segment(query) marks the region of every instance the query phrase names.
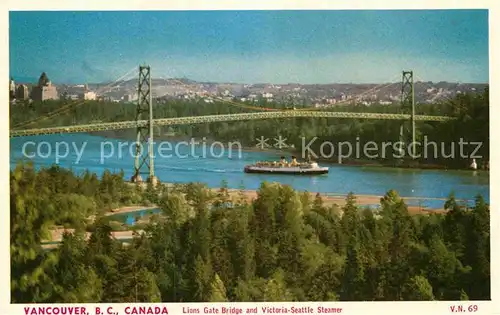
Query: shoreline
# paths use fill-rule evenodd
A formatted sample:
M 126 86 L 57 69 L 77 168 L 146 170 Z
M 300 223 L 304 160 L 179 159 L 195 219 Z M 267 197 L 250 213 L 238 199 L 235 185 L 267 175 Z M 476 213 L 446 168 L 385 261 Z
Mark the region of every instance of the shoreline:
M 317 194 L 322 198 L 324 205 L 328 207 L 334 205 L 341 206 L 345 205 L 347 194 L 327 193 L 310 192 L 311 199 L 314 200 Z M 408 200 L 431 200 L 432 198 L 403 197 L 401 198 L 407 203 L 408 211 L 411 214 L 445 213 L 446 212 L 444 208 L 429 208 L 421 206 L 408 205 Z M 372 195 L 355 195 L 356 201 L 356 205 L 363 207 L 370 206 L 380 205 L 380 199 L 384 196 Z M 244 190 L 243 194 L 250 202 L 257 198 L 257 190 Z M 228 189 L 230 194 L 238 194 L 240 191 L 236 189 Z M 445 199 L 443 199 L 443 204 L 444 206 Z M 216 191 L 219 189 L 214 189 L 212 190 Z
M 445 213 L 444 204 L 448 198 L 424 197 L 408 197 L 400 196 L 400 198 L 404 200 L 408 208 L 409 213 L 414 214 Z M 334 205 L 343 206 L 348 194 L 332 192 L 328 193 L 312 192 L 308 192 L 313 200 L 317 194 L 321 197 L 325 206 L 330 206 Z M 380 205 L 380 199 L 384 196 L 378 195 L 354 194 L 356 200 L 356 204 L 361 207 L 372 206 L 372 207 Z M 258 190 L 246 189 L 242 190 L 233 188 L 227 188 L 230 197 L 236 198 L 242 193 L 246 200 L 246 201 L 251 203 L 257 196 Z M 128 207 L 121 207 L 113 210 L 109 215 L 134 212 L 135 211 L 146 210 L 158 208 L 154 206 L 146 206 L 142 207 L 138 206 L 132 206 Z M 408 202 L 416 202 L 421 203 L 430 200 L 441 200 L 443 203 L 443 207 L 439 208 L 431 208 L 423 206 L 412 205 Z M 208 188 L 211 192 L 216 193 L 221 190 L 221 186 L 216 188 Z M 161 183 L 161 185 L 168 186 L 173 186 L 175 183 Z M 306 191 L 294 190 L 300 194 Z M 465 200 L 457 199 L 457 201 L 469 201 Z M 142 183 L 143 187 L 148 184 Z M 128 183 L 131 185 L 136 185 L 133 183 Z
M 56 227 L 50 231 L 51 239 L 42 241 L 42 247 L 46 249 L 55 248 L 62 239 L 63 233 L 67 232 L 72 233 L 76 230 L 72 228 Z M 158 206 L 145 206 L 136 205 L 132 206 L 125 206 L 113 209 L 105 213 L 104 216 L 109 216 L 121 214 L 125 214 L 156 209 L 158 209 Z M 347 195 L 334 194 L 330 195 L 320 194 L 324 206 L 328 207 L 336 205 L 341 207 L 341 206 L 345 205 L 345 199 Z M 371 195 L 355 195 L 356 199 L 356 204 L 361 207 L 366 206 L 371 206 L 380 204 L 380 198 L 383 196 Z M 407 205 L 409 215 L 418 215 L 435 213 L 440 214 L 445 214 L 447 210 L 435 208 L 429 208 Z M 111 235 L 118 240 L 126 240 L 132 238 L 134 232 L 139 232 L 134 230 L 127 230 L 125 231 L 112 231 Z M 257 190 L 244 190 L 242 193 L 247 202 L 251 203 L 257 196 Z M 241 191 L 236 189 L 228 189 L 230 197 L 238 197 Z M 88 239 L 92 232 L 85 232 L 85 238 Z M 313 192 L 309 192 L 313 200 L 317 194 Z M 406 201 L 416 197 L 400 197 Z M 221 188 L 211 188 L 211 192 L 216 192 Z M 162 185 L 169 185 L 165 183 Z
M 144 206 L 137 205 L 133 206 L 126 206 L 113 209 L 112 210 L 105 213 L 104 216 L 110 216 L 118 214 L 123 214 L 136 212 L 141 211 L 148 211 L 153 210 L 159 208 L 156 206 Z
M 443 205 L 446 198 L 404 197 L 399 197 L 404 200 L 407 206 L 408 212 L 411 215 L 446 214 L 447 211 L 443 208 L 430 208 L 419 206 L 409 205 L 407 201 L 416 200 L 443 200 Z M 74 228 L 65 228 L 60 226 L 56 226 L 50 231 L 51 239 L 42 241 L 42 246 L 45 250 L 57 247 L 62 238 L 64 232 L 74 233 Z M 143 211 L 158 209 L 158 205 L 134 205 L 132 206 L 124 206 L 113 209 L 104 213 L 104 216 L 110 216 L 120 214 L 125 214 Z M 347 194 L 337 193 L 319 193 L 325 207 L 337 206 L 341 207 L 345 205 Z M 380 205 L 380 199 L 384 196 L 374 195 L 355 195 L 356 203 L 359 207 L 372 207 L 376 205 Z M 257 198 L 258 190 L 248 190 L 228 189 L 230 198 L 239 198 L 242 194 L 246 201 L 250 203 Z M 125 231 L 113 231 L 111 236 L 116 239 L 125 241 L 132 238 L 133 234 L 141 231 L 133 230 L 127 230 Z M 312 201 L 318 193 L 314 192 L 309 192 Z M 220 188 L 209 188 L 211 192 L 216 193 L 221 189 Z M 86 240 L 90 236 L 92 232 L 84 232 Z M 167 186 L 172 185 L 172 183 L 161 183 Z M 134 185 L 132 182 L 128 184 Z

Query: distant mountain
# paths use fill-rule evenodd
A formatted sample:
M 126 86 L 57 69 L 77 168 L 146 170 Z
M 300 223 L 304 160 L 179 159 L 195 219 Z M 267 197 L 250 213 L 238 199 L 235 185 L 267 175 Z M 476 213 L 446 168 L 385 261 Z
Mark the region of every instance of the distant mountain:
M 253 101 L 264 98 L 269 101 L 286 102 L 292 102 L 305 105 L 330 106 L 342 102 L 349 102 L 354 99 L 369 104 L 380 102 L 387 104 L 400 102 L 401 92 L 401 82 L 395 82 L 391 84 L 381 82 L 372 84 L 340 83 L 309 84 L 287 83 L 282 84 L 264 83 L 244 84 L 238 83 L 197 81 L 186 78 L 160 78 L 152 77 L 152 94 L 157 97 L 188 99 L 200 97 L 215 96 L 234 98 L 240 98 L 245 101 Z M 462 93 L 474 93 L 484 91 L 488 84 L 445 82 L 416 81 L 414 87 L 415 101 L 427 103 L 456 96 Z M 86 84 L 90 90 L 95 91 L 100 95 L 118 101 L 134 98 L 137 93 L 137 77 L 132 79 L 110 82 L 90 83 Z M 61 93 L 72 93 L 75 84 L 60 82 L 54 82 Z M 38 78 L 32 77 L 13 77 L 16 83 L 22 83 L 32 86 L 38 83 Z
M 335 85 L 353 86 L 374 85 L 382 84 L 385 82 L 375 82 L 371 84 L 351 83 L 336 83 L 332 82 L 320 84 L 281 83 L 270 83 L 256 82 L 252 84 L 246 84 L 231 82 L 200 81 L 198 81 L 186 78 L 158 78 L 152 77 L 152 83 L 155 85 L 173 84 L 175 85 L 180 83 L 190 85 L 198 84 L 213 85 L 250 85 L 255 88 L 263 88 L 270 85 L 275 85 L 311 87 L 323 87 Z M 464 85 L 475 86 L 487 86 L 489 83 L 468 83 L 448 82 L 444 81 L 438 82 L 433 82 L 429 81 L 427 82 L 415 81 L 415 85 L 423 84 L 424 85 L 430 85 L 439 88 L 446 88 L 452 86 Z M 38 82 L 39 77 L 33 77 L 12 75 L 15 82 L 33 84 Z M 136 84 L 137 80 L 136 78 L 124 81 L 122 80 L 115 83 L 116 84 L 123 84 L 127 85 L 132 84 Z M 86 83 L 90 85 L 107 85 L 111 83 L 111 81 L 107 81 L 103 82 L 81 82 L 80 84 Z M 62 85 L 74 85 L 74 83 L 64 82 L 54 82 L 55 84 Z
M 234 82 L 199 81 L 198 81 L 187 78 L 163 78 L 151 77 L 153 85 L 164 85 L 169 84 L 176 85 L 180 83 L 190 85 L 225 85 L 229 86 L 234 85 L 251 86 L 254 88 L 264 88 L 271 85 L 302 87 L 317 87 L 340 86 L 373 86 L 381 84 L 389 83 L 391 82 L 374 82 L 370 84 L 364 83 L 343 83 L 327 82 L 320 84 L 283 83 L 255 82 L 250 84 L 246 84 Z M 437 87 L 437 88 L 463 85 L 478 86 L 487 86 L 488 83 L 446 82 L 436 82 L 426 81 L 428 82 L 415 81 L 415 85 L 424 85 Z M 21 83 L 35 83 L 38 81 L 38 77 L 30 77 L 14 76 L 14 81 Z M 132 85 L 137 84 L 137 78 L 117 81 L 112 85 L 122 84 L 127 85 Z M 96 86 L 108 85 L 112 83 L 112 81 L 106 81 L 102 82 L 81 82 L 80 84 L 86 83 L 90 85 L 98 85 Z M 55 82 L 55 84 L 62 85 L 75 85 L 75 83 L 63 82 Z

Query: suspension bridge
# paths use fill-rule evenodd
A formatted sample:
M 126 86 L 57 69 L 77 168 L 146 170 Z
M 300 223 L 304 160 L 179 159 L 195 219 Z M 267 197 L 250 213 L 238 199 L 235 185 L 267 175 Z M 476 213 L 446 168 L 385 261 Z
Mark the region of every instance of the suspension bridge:
M 379 113 L 339 112 L 326 111 L 316 108 L 307 108 L 280 110 L 273 108 L 266 108 L 251 106 L 220 98 L 219 100 L 243 108 L 256 110 L 260 112 L 197 116 L 169 118 L 154 118 L 153 111 L 153 104 L 151 88 L 151 70 L 149 66 L 139 66 L 137 114 L 135 120 L 131 121 L 110 122 L 41 128 L 23 129 L 10 129 L 10 138 L 28 136 L 79 133 L 114 130 L 131 129 L 135 128 L 137 131 L 136 158 L 134 167 L 135 171 L 130 181 L 138 183 L 144 182 L 140 174 L 149 174 L 147 180 L 155 185 L 159 181 L 154 174 L 153 135 L 154 127 L 237 121 L 292 118 L 335 118 L 358 119 L 396 120 L 404 122 L 411 121 L 411 142 L 415 142 L 415 121 L 443 122 L 455 118 L 445 116 L 415 115 L 415 109 L 413 71 L 403 71 L 402 84 L 402 110 L 410 113 L 399 113 L 395 114 Z M 73 106 L 77 106 L 83 103 L 67 105 L 38 119 L 20 125 L 24 126 L 66 112 Z M 142 146 L 145 142 L 148 146 L 149 150 L 142 150 Z M 377 89 L 377 87 L 363 93 L 369 93 Z M 403 124 L 400 131 L 403 135 Z

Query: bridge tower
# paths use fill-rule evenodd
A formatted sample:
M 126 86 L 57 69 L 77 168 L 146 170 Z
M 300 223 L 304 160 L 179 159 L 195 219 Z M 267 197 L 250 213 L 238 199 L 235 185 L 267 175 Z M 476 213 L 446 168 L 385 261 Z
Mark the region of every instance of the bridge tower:
M 149 174 L 147 181 L 152 183 L 155 186 L 158 182 L 158 180 L 154 173 L 153 131 L 153 109 L 151 87 L 151 70 L 149 65 L 139 66 L 138 93 L 138 99 L 136 115 L 137 130 L 137 134 L 135 146 L 135 157 L 134 174 L 131 179 L 132 182 L 137 183 L 142 183 L 143 181 L 141 174 Z
M 401 105 L 403 113 L 407 113 L 409 112 L 411 116 L 410 121 L 411 126 L 406 130 L 411 131 L 411 140 L 405 133 L 405 123 L 402 124 L 400 131 L 400 140 L 406 144 L 408 140 L 412 141 L 407 145 L 412 147 L 412 151 L 415 156 L 416 145 L 414 143 L 416 142 L 415 119 L 415 103 L 414 90 L 413 71 L 402 71 L 402 76 Z

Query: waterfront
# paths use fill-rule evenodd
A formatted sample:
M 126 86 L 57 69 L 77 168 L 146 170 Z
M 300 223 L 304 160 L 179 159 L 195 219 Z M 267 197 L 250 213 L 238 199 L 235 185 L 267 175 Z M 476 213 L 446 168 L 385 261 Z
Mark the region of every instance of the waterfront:
M 213 188 L 220 186 L 222 181 L 226 182 L 229 188 L 244 188 L 250 190 L 258 189 L 262 181 L 274 181 L 290 185 L 297 190 L 344 195 L 351 192 L 357 195 L 370 195 L 379 196 L 394 188 L 401 196 L 410 197 L 445 198 L 453 191 L 458 199 L 472 199 L 479 193 L 489 202 L 489 173 L 480 171 L 467 171 L 401 169 L 382 167 L 374 167 L 330 165 L 330 174 L 310 177 L 261 174 L 244 174 L 243 166 L 261 160 L 272 160 L 280 157 L 277 153 L 256 152 L 242 151 L 240 156 L 236 150 L 203 155 L 202 148 L 197 148 L 193 153 L 189 148 L 179 147 L 180 155 L 167 158 L 155 158 L 155 174 L 163 182 L 177 183 L 202 182 Z M 14 138 L 10 140 L 10 162 L 11 170 L 19 160 L 31 160 L 36 167 L 53 165 L 56 161 L 56 144 L 66 142 L 69 149 L 67 156 L 58 159 L 58 165 L 80 173 L 87 169 L 100 175 L 106 169 L 116 173 L 123 169 L 126 179 L 131 178 L 133 170 L 133 158 L 127 149 L 111 153 L 111 147 L 117 148 L 122 141 L 83 134 L 73 134 Z M 444 200 L 424 200 L 420 205 L 432 208 L 442 208 Z M 35 157 L 27 158 L 23 153 L 23 145 L 28 141 L 35 143 L 26 148 L 26 153 Z M 63 146 L 59 146 L 61 156 L 62 151 Z

